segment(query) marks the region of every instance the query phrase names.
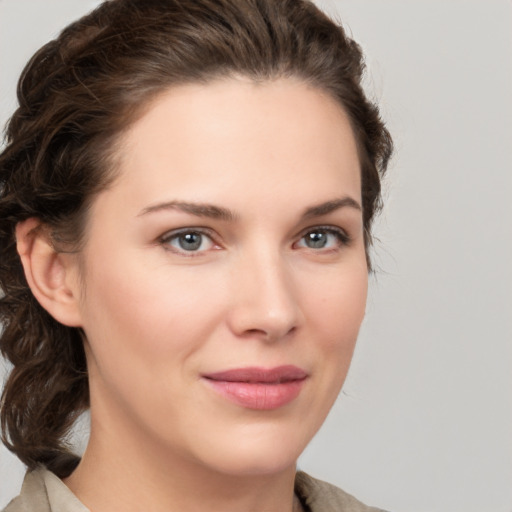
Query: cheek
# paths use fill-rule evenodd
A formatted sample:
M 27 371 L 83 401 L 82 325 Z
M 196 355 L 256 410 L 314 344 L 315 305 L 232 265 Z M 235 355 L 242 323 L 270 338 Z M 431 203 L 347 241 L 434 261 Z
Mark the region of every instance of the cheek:
M 366 266 L 360 265 L 333 272 L 329 279 L 325 280 L 323 290 L 315 294 L 311 294 L 309 299 L 308 318 L 312 338 L 316 340 L 315 345 L 308 348 L 316 351 L 316 356 L 321 358 L 321 377 L 322 385 L 325 390 L 326 401 L 330 404 L 337 396 L 346 377 L 350 364 L 360 328 L 365 312 L 367 294 L 368 276 Z
M 109 361 L 123 359 L 128 364 L 151 367 L 169 360 L 168 355 L 177 361 L 196 349 L 204 339 L 216 317 L 215 305 L 220 305 L 219 296 L 212 296 L 219 288 L 214 280 L 215 276 L 200 276 L 198 271 L 193 269 L 181 269 L 177 272 L 164 265 L 152 266 L 146 261 L 137 264 L 140 258 L 117 259 L 118 264 L 109 266 L 104 259 L 103 265 L 92 265 L 93 269 L 88 276 L 87 296 L 84 302 L 86 331 L 92 350 L 100 355 L 102 360 Z
M 318 331 L 325 333 L 326 343 L 333 345 L 333 350 L 341 345 L 354 343 L 364 316 L 367 296 L 368 277 L 366 267 L 359 265 L 344 269 L 337 269 L 324 279 L 322 289 L 317 289 L 316 293 L 310 294 L 309 307 L 312 322 Z
M 208 295 L 209 286 L 204 289 L 198 285 L 198 280 L 187 279 L 183 274 L 167 276 L 171 273 L 145 266 L 123 264 L 108 266 L 104 264 L 88 276 L 87 294 L 84 302 L 86 318 L 87 349 L 91 394 L 95 399 L 95 410 L 108 416 L 108 409 L 115 404 L 125 413 L 136 414 L 140 421 L 146 415 L 164 415 L 175 409 L 172 400 L 179 400 L 180 384 L 193 374 L 194 353 L 202 348 L 208 337 L 215 315 L 212 304 L 217 304 Z

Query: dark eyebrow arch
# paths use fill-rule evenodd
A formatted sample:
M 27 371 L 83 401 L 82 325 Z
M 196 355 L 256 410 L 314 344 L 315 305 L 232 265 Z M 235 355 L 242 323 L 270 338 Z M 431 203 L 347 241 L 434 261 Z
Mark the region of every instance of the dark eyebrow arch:
M 138 216 L 140 216 L 155 212 L 169 210 L 178 210 L 200 217 L 205 217 L 228 221 L 233 221 L 236 219 L 236 215 L 231 211 L 222 207 L 204 203 L 192 203 L 180 201 L 170 201 L 157 204 L 146 208 L 141 211 Z
M 142 216 L 151 213 L 168 210 L 177 210 L 200 217 L 204 217 L 222 220 L 231 222 L 237 220 L 237 215 L 230 210 L 223 207 L 205 203 L 194 203 L 179 201 L 168 201 L 144 208 L 137 216 Z M 322 216 L 344 207 L 349 207 L 361 211 L 362 209 L 359 203 L 351 197 L 346 197 L 335 199 L 307 208 L 302 215 L 301 218 L 305 220 L 316 217 Z
M 308 219 L 321 216 L 326 215 L 332 212 L 341 208 L 347 207 L 362 211 L 362 207 L 357 201 L 347 195 L 346 197 L 335 199 L 307 208 L 304 212 L 302 216 L 303 219 Z

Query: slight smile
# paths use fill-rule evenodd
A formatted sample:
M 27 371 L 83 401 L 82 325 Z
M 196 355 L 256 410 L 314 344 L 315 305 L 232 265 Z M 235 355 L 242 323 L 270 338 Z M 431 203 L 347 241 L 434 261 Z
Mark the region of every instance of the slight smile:
M 234 369 L 203 375 L 202 378 L 217 392 L 229 400 L 243 407 L 258 410 L 270 410 L 279 408 L 293 401 L 299 394 L 308 375 L 304 370 L 292 365 L 287 365 L 269 369 L 253 367 Z

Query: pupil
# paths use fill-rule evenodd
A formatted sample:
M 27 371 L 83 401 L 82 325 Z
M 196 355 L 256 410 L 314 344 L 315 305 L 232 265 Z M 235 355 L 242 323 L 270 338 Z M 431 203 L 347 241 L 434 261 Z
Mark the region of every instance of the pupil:
M 307 240 L 308 244 L 307 245 L 312 248 L 322 248 L 326 245 L 327 239 L 326 234 L 323 232 L 316 232 L 312 233 L 307 234 Z
M 196 250 L 201 246 L 202 238 L 200 233 L 187 233 L 179 237 L 179 244 L 182 249 L 187 250 Z

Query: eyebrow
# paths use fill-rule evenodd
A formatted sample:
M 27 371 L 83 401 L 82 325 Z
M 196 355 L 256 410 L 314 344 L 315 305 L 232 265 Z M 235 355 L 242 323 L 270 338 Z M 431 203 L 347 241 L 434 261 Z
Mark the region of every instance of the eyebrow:
M 238 218 L 237 214 L 227 208 L 207 203 L 195 203 L 180 201 L 169 201 L 156 204 L 143 209 L 138 215 L 139 216 L 161 211 L 170 210 L 177 210 L 200 217 L 204 217 L 222 220 L 232 222 Z M 339 209 L 347 207 L 362 211 L 361 205 L 355 200 L 348 196 L 335 199 L 316 205 L 306 208 L 301 216 L 301 220 L 305 220 L 326 215 Z
M 146 208 L 141 211 L 138 216 L 140 216 L 155 212 L 169 210 L 177 210 L 200 217 L 205 217 L 228 221 L 232 221 L 236 220 L 236 215 L 231 211 L 223 207 L 205 203 L 195 203 L 179 201 L 170 201 L 157 204 Z
M 362 211 L 361 205 L 354 199 L 348 196 L 343 197 L 335 199 L 307 208 L 304 212 L 302 216 L 303 219 L 308 219 L 321 216 L 326 215 L 330 213 L 339 209 L 347 207 Z

